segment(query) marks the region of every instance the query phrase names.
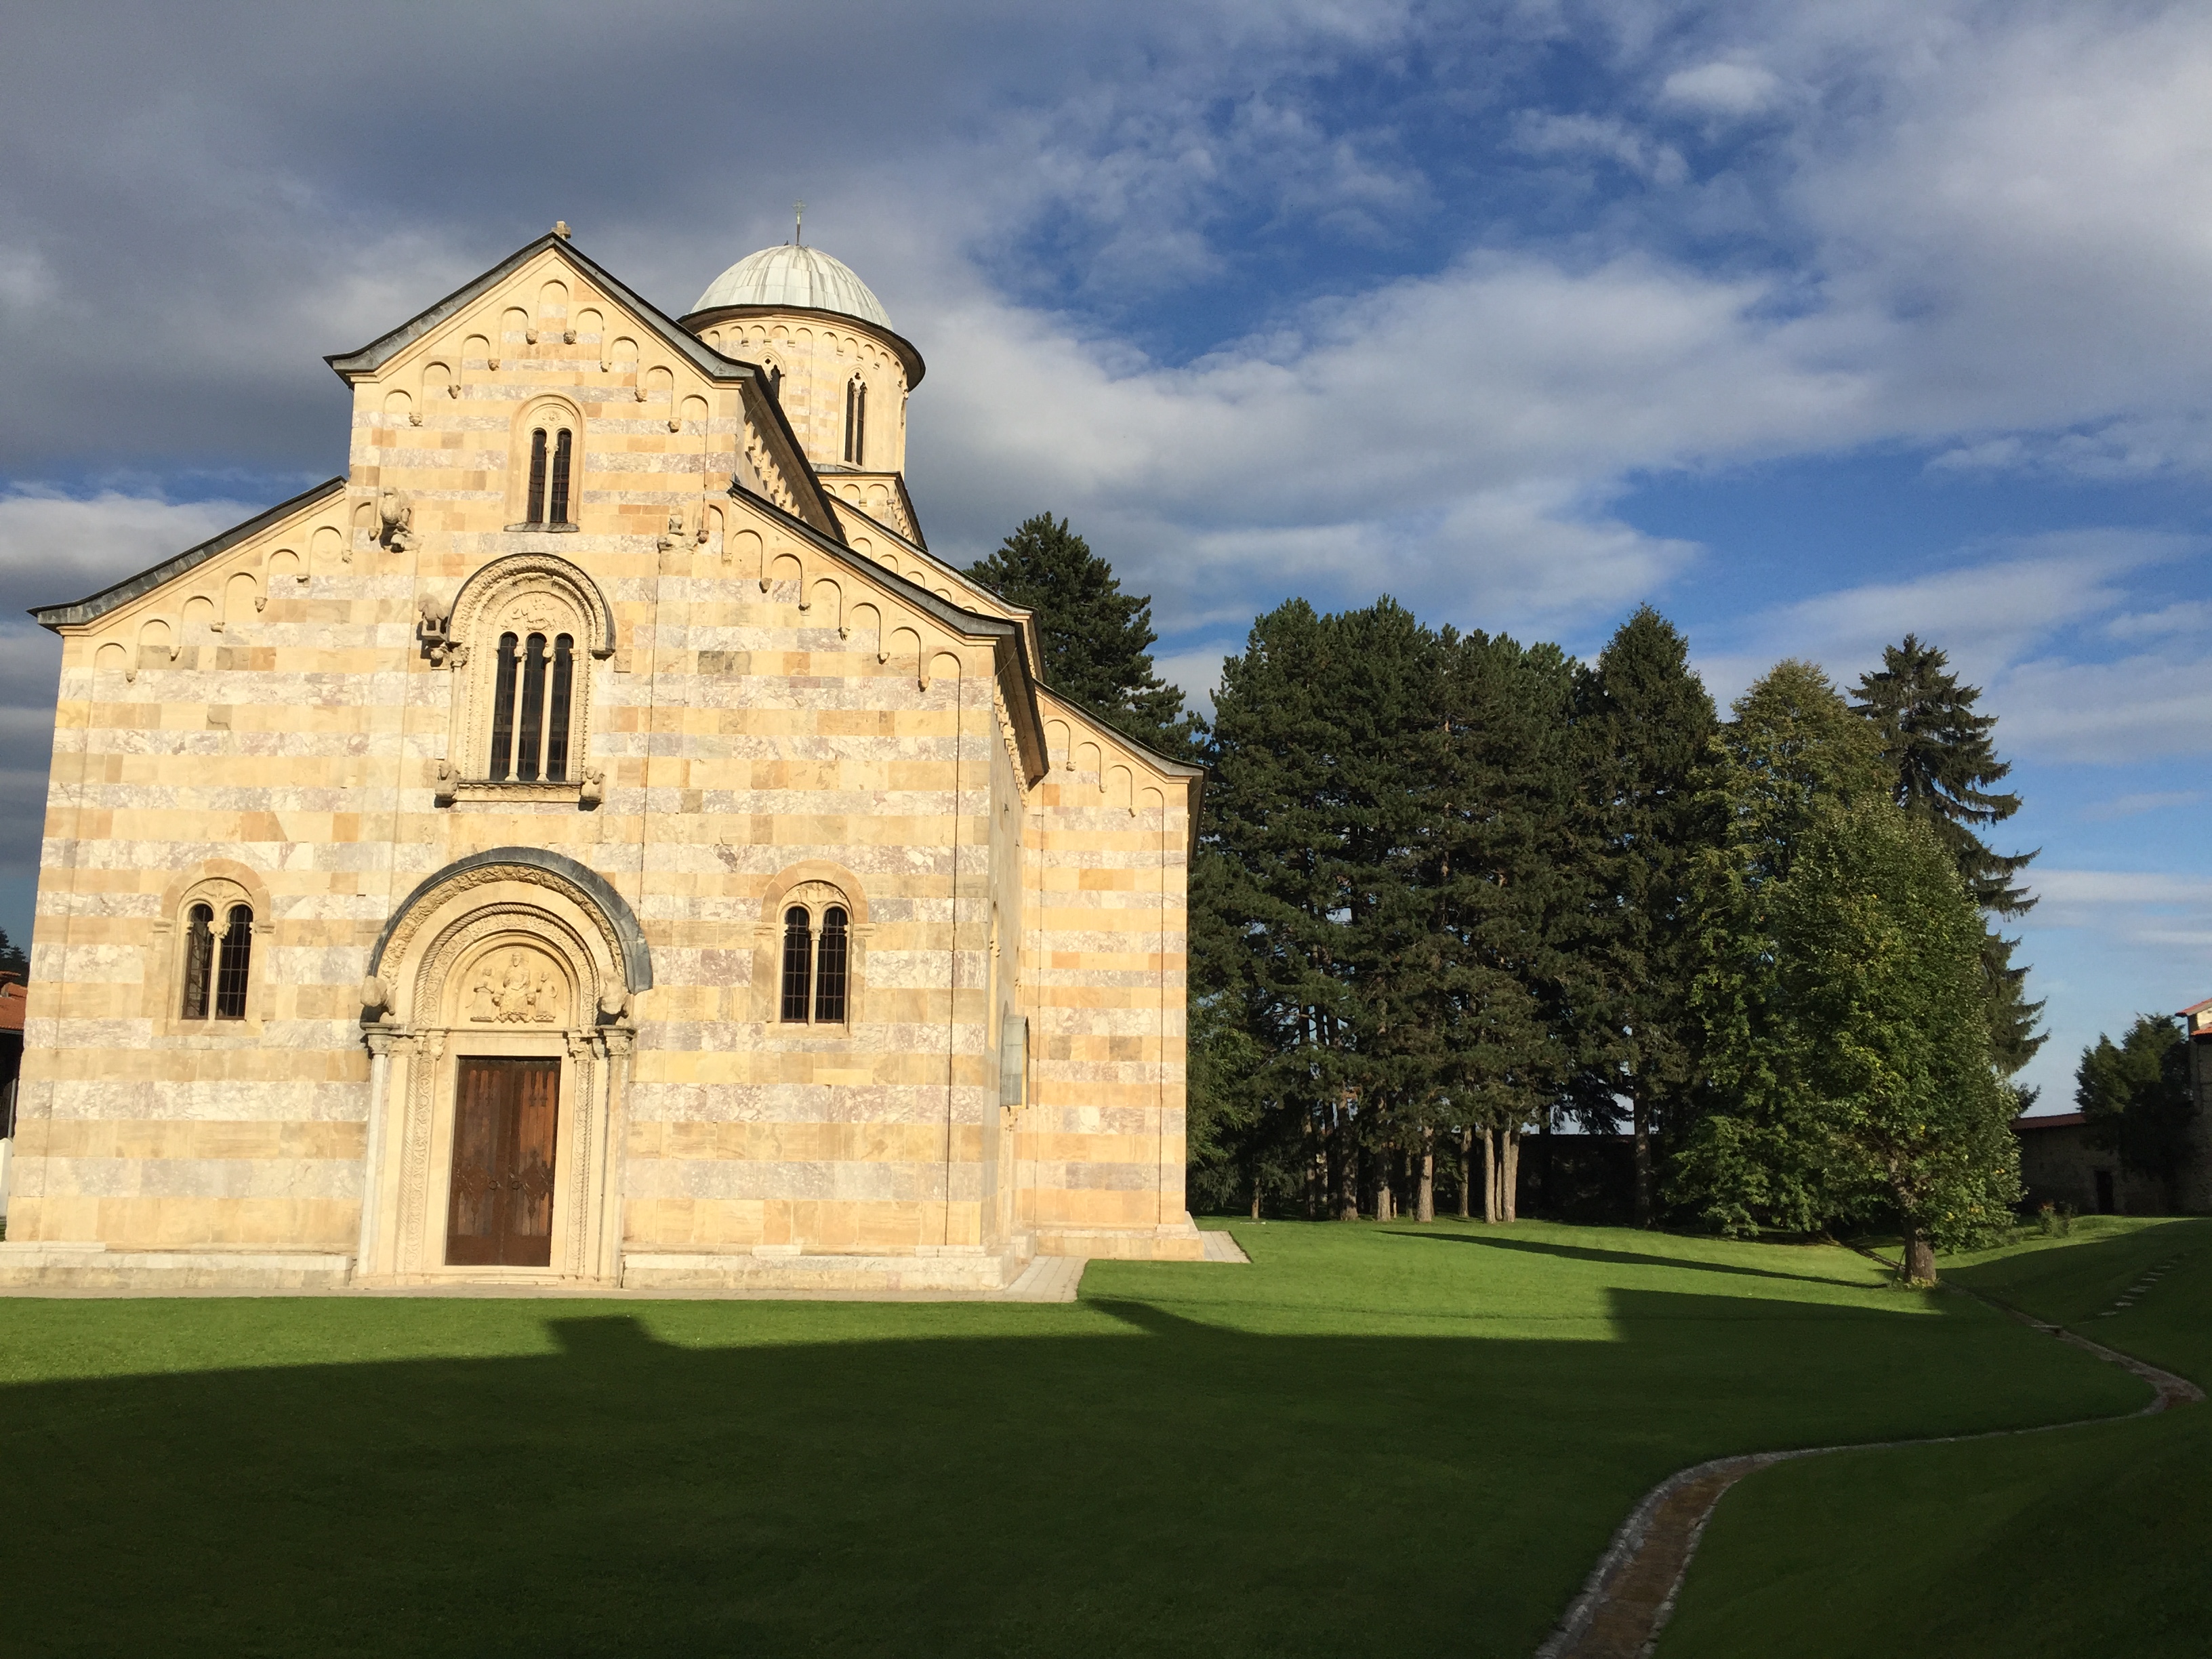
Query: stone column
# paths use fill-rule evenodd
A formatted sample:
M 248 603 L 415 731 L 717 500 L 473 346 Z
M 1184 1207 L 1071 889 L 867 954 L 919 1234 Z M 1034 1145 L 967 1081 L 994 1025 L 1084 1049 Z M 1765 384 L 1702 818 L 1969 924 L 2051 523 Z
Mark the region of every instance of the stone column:
M 626 1093 L 635 1032 L 631 1029 L 603 1026 L 594 1034 L 606 1060 L 600 1069 L 605 1079 L 605 1153 L 606 1166 L 602 1186 L 601 1261 L 607 1280 L 617 1288 L 621 1285 L 623 1227 L 623 1188 L 626 1158 Z
M 362 1033 L 372 1056 L 362 1188 L 362 1203 L 356 1251 L 352 1277 L 356 1283 L 371 1270 L 378 1239 L 379 1189 L 382 1170 L 382 1145 L 386 1132 L 391 1055 L 400 1037 L 390 1030 L 373 1028 Z

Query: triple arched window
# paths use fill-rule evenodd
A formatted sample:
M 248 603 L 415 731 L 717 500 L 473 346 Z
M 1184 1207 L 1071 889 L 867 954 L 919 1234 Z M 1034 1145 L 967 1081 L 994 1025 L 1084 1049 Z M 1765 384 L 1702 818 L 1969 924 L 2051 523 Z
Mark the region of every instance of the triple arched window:
M 185 909 L 179 1018 L 185 1021 L 242 1020 L 246 1018 L 253 925 L 252 908 L 244 902 L 225 903 L 204 898 L 190 903 Z
M 524 524 L 532 526 L 571 527 L 570 507 L 574 453 L 574 432 L 569 427 L 552 420 L 533 425 L 530 435 L 529 469 L 526 489 Z
M 864 380 L 856 374 L 848 383 L 847 390 L 843 459 L 848 464 L 857 467 L 865 465 L 865 429 L 866 416 L 867 387 Z
M 844 1024 L 848 1016 L 850 955 L 850 918 L 844 905 L 833 903 L 821 907 L 818 918 L 809 906 L 796 903 L 785 909 L 781 950 L 781 1019 L 786 1024 Z
M 576 667 L 574 634 L 509 629 L 498 635 L 486 779 L 496 782 L 565 782 L 569 781 Z

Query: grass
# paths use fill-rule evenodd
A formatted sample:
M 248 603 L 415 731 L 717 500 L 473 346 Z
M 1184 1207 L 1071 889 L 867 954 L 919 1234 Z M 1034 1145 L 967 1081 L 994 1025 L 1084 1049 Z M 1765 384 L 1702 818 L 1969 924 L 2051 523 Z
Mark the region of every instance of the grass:
M 1834 1248 L 1743 1245 L 1525 1223 L 1510 1230 L 1446 1224 L 1235 1226 L 1255 1266 L 1093 1264 L 1073 1305 L 381 1299 L 0 1300 L 0 1470 L 12 1542 L 0 1555 L 0 1623 L 9 1653 L 568 1653 L 1325 1655 L 1390 1651 L 1525 1656 L 1537 1644 L 1638 1495 L 1680 1465 L 1734 1450 L 2018 1425 L 2131 1409 L 2144 1385 L 1962 1297 L 1891 1290 L 1866 1260 Z
M 1761 1654 L 1832 1659 L 1910 1652 L 2019 1656 L 2099 1653 L 2199 1657 L 2212 1648 L 2212 1408 L 2196 1406 L 2153 1418 L 1978 1443 L 1849 1454 L 1778 1467 L 1746 1481 L 1723 1502 L 1658 1650 L 1662 1659 Z M 2202 1382 L 2212 1382 L 2212 1220 L 2141 1222 L 2096 1217 L 2076 1224 L 2075 1235 L 1942 1264 L 1951 1279 Z M 2105 1314 L 2153 1266 L 2182 1258 L 2135 1306 Z

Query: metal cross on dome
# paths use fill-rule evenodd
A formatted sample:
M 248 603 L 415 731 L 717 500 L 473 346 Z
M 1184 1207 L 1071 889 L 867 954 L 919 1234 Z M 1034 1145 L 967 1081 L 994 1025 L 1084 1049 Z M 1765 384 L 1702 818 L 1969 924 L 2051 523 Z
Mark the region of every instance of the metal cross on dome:
M 803 215 L 805 204 L 803 201 L 795 201 L 793 205 L 794 209 L 794 241 L 797 246 L 803 246 Z

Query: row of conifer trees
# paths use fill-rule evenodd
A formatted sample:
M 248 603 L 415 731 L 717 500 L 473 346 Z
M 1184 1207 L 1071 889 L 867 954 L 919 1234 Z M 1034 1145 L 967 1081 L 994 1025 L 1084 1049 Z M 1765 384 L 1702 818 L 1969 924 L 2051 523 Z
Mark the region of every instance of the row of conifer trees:
M 1721 716 L 1692 667 L 1683 635 L 1649 607 L 1628 619 L 1591 665 L 1550 645 L 1428 626 L 1393 600 L 1328 616 L 1296 599 L 1261 617 L 1224 671 L 1210 726 L 1194 720 L 1152 670 L 1148 600 L 1127 595 L 1066 522 L 1029 520 L 973 574 L 1038 613 L 1048 679 L 1147 743 L 1201 761 L 1209 772 L 1192 884 L 1190 1177 L 1196 1202 L 1314 1216 L 1434 1212 L 1440 1187 L 1467 1212 L 1512 1220 L 1522 1137 L 1555 1125 L 1630 1134 L 1634 1214 L 1742 1231 L 1898 1220 L 1917 1257 L 1998 1224 L 2019 1195 L 2008 1079 L 2040 1043 L 2002 923 L 2032 904 L 2016 879 L 2028 856 L 1994 853 L 1979 833 L 2016 811 L 1985 715 L 1939 651 L 1909 635 L 1846 696 L 1814 665 L 1779 663 Z

